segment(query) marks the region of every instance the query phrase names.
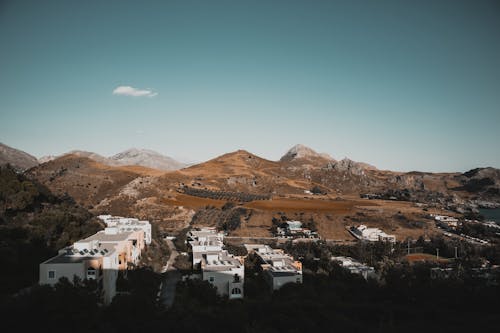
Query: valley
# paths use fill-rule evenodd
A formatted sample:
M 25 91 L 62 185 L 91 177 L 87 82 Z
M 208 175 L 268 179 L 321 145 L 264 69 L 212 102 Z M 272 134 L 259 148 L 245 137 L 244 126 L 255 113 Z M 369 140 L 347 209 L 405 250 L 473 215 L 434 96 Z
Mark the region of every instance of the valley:
M 429 237 L 439 232 L 429 214 L 475 214 L 479 206 L 500 204 L 498 192 L 500 175 L 498 170 L 490 168 L 473 170 L 466 173 L 431 173 L 413 172 L 405 173 L 379 170 L 368 164 L 345 159 L 338 161 L 325 154 L 320 154 L 302 145 L 295 145 L 278 161 L 265 160 L 243 149 L 217 157 L 209 161 L 177 170 L 166 171 L 139 165 L 113 165 L 97 154 L 79 152 L 66 154 L 35 166 L 24 172 L 27 176 L 46 186 L 57 195 L 67 195 L 96 215 L 106 213 L 147 219 L 158 225 L 160 232 L 175 233 L 189 225 L 192 217 L 198 215 L 197 224 L 215 225 L 226 204 L 231 203 L 230 211 L 244 210 L 247 215 L 239 217 L 238 227 L 227 231 L 230 235 L 271 237 L 274 220 L 283 216 L 291 219 L 311 220 L 322 239 L 337 241 L 354 240 L 345 227 L 356 224 L 364 224 L 382 229 L 395 235 L 399 239 Z

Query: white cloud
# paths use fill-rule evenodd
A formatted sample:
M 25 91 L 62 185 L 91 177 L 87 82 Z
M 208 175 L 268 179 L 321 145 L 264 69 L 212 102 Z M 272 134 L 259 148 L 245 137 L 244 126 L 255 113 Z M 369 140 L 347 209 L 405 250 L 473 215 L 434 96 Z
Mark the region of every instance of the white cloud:
M 159 94 L 150 89 L 140 89 L 129 86 L 119 86 L 113 90 L 113 94 L 116 95 L 130 96 L 139 97 L 153 97 Z

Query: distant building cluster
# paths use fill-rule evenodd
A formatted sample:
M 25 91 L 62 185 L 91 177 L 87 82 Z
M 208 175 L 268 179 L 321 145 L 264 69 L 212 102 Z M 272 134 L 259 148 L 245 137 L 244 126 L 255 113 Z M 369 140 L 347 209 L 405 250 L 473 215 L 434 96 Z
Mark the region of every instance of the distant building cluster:
M 358 226 L 353 226 L 348 229 L 352 235 L 358 239 L 362 240 L 375 242 L 376 241 L 382 241 L 394 243 L 397 241 L 395 235 L 391 235 L 387 234 L 379 228 L 370 228 L 365 225 L 360 225 Z
M 475 237 L 470 236 L 463 233 L 459 233 L 459 226 L 464 222 L 460 222 L 457 218 L 449 216 L 443 215 L 435 215 L 431 214 L 435 221 L 436 226 L 442 229 L 447 230 L 443 234 L 448 237 L 453 238 L 459 238 L 463 240 L 472 244 L 483 245 L 489 244 L 489 241 Z M 492 227 L 486 223 L 474 220 L 464 220 L 467 222 L 472 223 L 476 223 L 481 224 L 488 227 Z
M 39 283 L 53 285 L 64 277 L 71 281 L 76 277 L 82 280 L 96 280 L 103 293 L 103 302 L 108 305 L 116 294 L 116 282 L 119 271 L 124 271 L 138 264 L 141 257 L 141 252 L 151 240 L 151 224 L 147 221 L 139 221 L 135 219 L 120 218 L 108 216 L 100 217 L 108 225 L 104 230 L 84 239 L 77 241 L 72 245 L 60 250 L 58 255 L 40 264 Z M 126 227 L 127 223 L 138 222 L 136 226 L 130 224 Z M 116 221 L 108 224 L 110 220 Z
M 339 263 L 339 265 L 353 274 L 357 274 L 361 275 L 364 279 L 373 278 L 377 278 L 374 267 L 368 266 L 350 257 L 339 256 L 330 257 L 332 261 Z
M 244 268 L 243 259 L 229 254 L 228 251 L 223 249 L 223 234 L 218 232 L 213 228 L 204 228 L 199 230 L 193 230 L 188 233 L 188 241 L 192 249 L 193 261 L 193 268 L 199 266 L 201 269 L 203 280 L 207 281 L 216 287 L 219 294 L 227 296 L 231 299 L 243 298 L 244 292 L 243 286 L 244 284 Z
M 235 256 L 223 249 L 224 245 L 224 234 L 216 231 L 215 228 L 201 228 L 201 229 L 189 231 L 187 235 L 187 241 L 191 248 L 193 268 L 200 268 L 202 279 L 209 282 L 216 287 L 219 295 L 228 296 L 229 299 L 234 299 L 243 298 L 244 294 L 244 257 Z M 273 290 L 277 290 L 287 283 L 302 283 L 302 264 L 280 249 L 273 249 L 266 245 L 254 244 L 245 244 L 247 251 L 255 253 L 259 260 L 266 281 Z
M 288 221 L 283 223 L 277 228 L 276 232 L 276 236 L 282 238 L 309 238 L 314 239 L 319 238 L 318 233 L 307 228 L 303 228 L 302 225 L 303 223 L 300 221 Z
M 430 215 L 433 216 L 435 221 L 437 225 L 443 227 L 447 229 L 452 229 L 456 230 L 457 229 L 459 225 L 459 221 L 457 218 L 449 216 L 443 215 Z
M 259 258 L 264 275 L 265 280 L 273 290 L 278 290 L 284 285 L 290 283 L 303 283 L 302 268 L 302 263 L 299 261 L 295 261 L 293 257 L 285 253 L 280 249 L 273 249 L 267 245 L 253 244 L 244 244 L 248 252 L 253 252 Z

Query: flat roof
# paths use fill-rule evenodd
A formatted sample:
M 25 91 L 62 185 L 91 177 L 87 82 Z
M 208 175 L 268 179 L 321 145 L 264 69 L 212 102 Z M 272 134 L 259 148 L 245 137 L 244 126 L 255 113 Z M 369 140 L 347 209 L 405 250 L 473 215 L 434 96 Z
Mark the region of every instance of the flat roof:
M 60 254 L 56 256 L 47 260 L 47 261 L 43 262 L 43 264 L 74 264 L 79 263 L 90 260 L 95 260 L 101 258 L 98 256 L 86 256 L 72 255 Z
M 88 241 L 97 240 L 101 242 L 115 242 L 124 241 L 128 239 L 128 237 L 134 232 L 128 232 L 113 234 L 107 234 L 103 231 L 99 231 L 99 232 L 89 237 L 82 240 L 80 241 L 83 242 Z
M 69 253 L 61 253 L 51 258 L 44 262 L 44 264 L 79 263 L 88 260 L 93 260 L 109 256 L 116 251 L 113 245 L 109 244 L 104 244 L 95 249 L 95 254 L 89 251 L 84 254 L 79 254 L 82 252 L 72 248 L 67 249 L 72 251 Z

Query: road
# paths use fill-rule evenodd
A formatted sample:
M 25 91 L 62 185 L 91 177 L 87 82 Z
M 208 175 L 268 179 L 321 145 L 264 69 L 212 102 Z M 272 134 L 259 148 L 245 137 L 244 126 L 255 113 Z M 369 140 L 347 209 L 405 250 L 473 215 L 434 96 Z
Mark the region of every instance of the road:
M 250 240 L 262 240 L 260 239 L 267 240 L 276 240 L 280 238 L 276 237 L 255 237 L 237 236 L 224 236 L 225 239 L 233 239 Z
M 178 282 L 181 278 L 181 273 L 173 265 L 176 259 L 179 254 L 172 240 L 166 240 L 168 246 L 171 252 L 170 256 L 165 267 L 164 266 L 163 275 L 164 279 L 162 283 L 160 294 L 160 302 L 167 307 L 171 307 L 174 301 L 176 288 Z

